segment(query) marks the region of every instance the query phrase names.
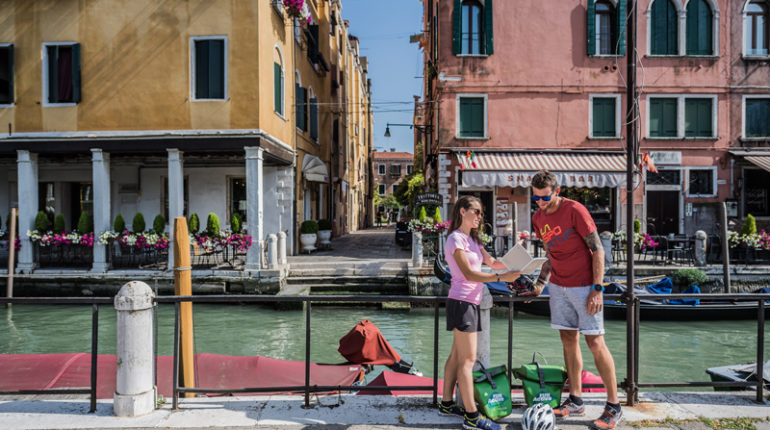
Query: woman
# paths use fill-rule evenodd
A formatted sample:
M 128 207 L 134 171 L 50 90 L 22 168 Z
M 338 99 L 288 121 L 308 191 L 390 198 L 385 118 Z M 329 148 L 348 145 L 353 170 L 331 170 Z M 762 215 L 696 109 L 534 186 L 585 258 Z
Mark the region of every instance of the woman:
M 455 204 L 445 248 L 445 258 L 452 274 L 451 286 L 446 305 L 447 331 L 453 331 L 453 343 L 450 355 L 444 367 L 444 382 L 442 402 L 439 406 L 439 413 L 448 415 L 452 414 L 464 417 L 463 427 L 467 429 L 486 429 L 497 430 L 501 427 L 478 412 L 474 401 L 472 371 L 476 360 L 477 332 L 481 331 L 481 323 L 479 307 L 485 282 L 501 281 L 514 282 L 519 276 L 518 272 L 510 271 L 499 274 L 481 272 L 482 262 L 495 270 L 506 270 L 505 265 L 492 257 L 484 250 L 479 234 L 479 229 L 483 222 L 483 210 L 479 199 L 472 196 L 462 196 Z M 464 402 L 465 410 L 451 400 L 456 382 Z

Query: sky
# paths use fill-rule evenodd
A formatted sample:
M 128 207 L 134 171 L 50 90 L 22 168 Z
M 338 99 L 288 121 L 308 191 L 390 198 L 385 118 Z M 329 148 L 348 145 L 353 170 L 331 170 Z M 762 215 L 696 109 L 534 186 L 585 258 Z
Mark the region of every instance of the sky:
M 369 64 L 368 73 L 372 83 L 372 103 L 374 115 L 373 146 L 377 151 L 389 151 L 392 147 L 397 151 L 413 153 L 413 131 L 408 127 L 390 126 L 390 138 L 383 137 L 387 123 L 411 124 L 412 120 L 414 95 L 419 95 L 422 99 L 422 54 L 416 43 L 409 44 L 409 35 L 422 33 L 422 4 L 420 0 L 342 0 L 342 17 L 350 22 L 349 33 L 359 38 L 359 54 L 368 58 Z

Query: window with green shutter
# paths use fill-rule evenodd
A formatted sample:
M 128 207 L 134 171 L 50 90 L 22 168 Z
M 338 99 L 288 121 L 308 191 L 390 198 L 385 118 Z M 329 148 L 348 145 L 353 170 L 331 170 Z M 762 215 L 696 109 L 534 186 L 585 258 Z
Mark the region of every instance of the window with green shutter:
M 650 26 L 651 32 L 650 39 L 651 43 L 650 52 L 653 55 L 678 55 L 678 21 L 677 10 L 671 0 L 655 0 L 652 6 L 651 21 Z
M 225 99 L 225 40 L 221 38 L 213 39 L 200 39 L 196 38 L 194 41 L 194 65 L 195 81 L 194 83 L 195 99 Z
M 593 101 L 592 112 L 592 137 L 617 137 L 616 122 L 616 99 L 608 97 L 595 97 L 591 100 Z
M 625 38 L 626 18 L 626 0 L 619 0 L 616 5 L 609 1 L 605 0 L 589 0 L 587 6 L 587 55 L 591 56 L 598 55 L 625 55 L 626 42 Z
M 485 137 L 485 126 L 484 122 L 485 112 L 485 99 L 482 97 L 459 97 L 459 137 Z
M 745 100 L 745 123 L 744 125 L 746 137 L 753 138 L 766 138 L 770 137 L 770 98 L 754 98 Z
M 714 134 L 712 125 L 713 121 L 712 115 L 713 103 L 713 99 L 691 98 L 685 98 L 685 137 L 713 137 Z
M 686 37 L 687 55 L 714 55 L 714 50 L 712 44 L 712 11 L 706 0 L 689 0 L 687 8 L 687 26 Z
M 47 69 L 46 71 L 47 87 L 47 103 L 77 103 L 81 101 L 81 65 L 80 44 L 48 44 L 45 49 Z
M 307 116 L 306 109 L 306 96 L 307 90 L 296 83 L 295 98 L 296 126 L 298 128 L 303 131 L 307 130 L 307 124 L 306 120 Z
M 310 98 L 308 103 L 309 109 L 310 135 L 311 139 L 318 140 L 318 102 L 317 98 Z
M 281 67 L 278 63 L 274 63 L 274 111 L 280 115 L 284 115 L 283 102 L 283 87 L 284 83 L 283 72 Z
M 493 22 L 493 0 L 488 0 L 453 0 L 453 22 L 452 45 L 454 55 L 491 55 L 494 51 Z
M 0 45 L 0 104 L 12 104 L 14 101 L 14 53 L 12 44 Z
M 649 137 L 677 137 L 677 98 L 649 98 Z

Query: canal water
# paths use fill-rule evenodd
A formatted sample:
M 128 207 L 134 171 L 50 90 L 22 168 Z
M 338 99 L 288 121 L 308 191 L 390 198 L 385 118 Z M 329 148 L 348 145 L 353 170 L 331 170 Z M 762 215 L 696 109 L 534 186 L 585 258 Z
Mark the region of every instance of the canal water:
M 745 321 L 641 322 L 639 382 L 708 381 L 705 368 L 756 361 L 756 320 Z M 248 356 L 257 355 L 290 360 L 304 360 L 305 316 L 302 310 L 278 310 L 269 306 L 254 304 L 234 305 L 194 304 L 195 352 Z M 340 363 L 346 361 L 337 351 L 339 339 L 364 318 L 374 322 L 391 345 L 426 376 L 432 376 L 433 348 L 433 310 L 429 308 L 405 310 L 315 306 L 311 315 L 311 361 L 322 363 Z M 91 351 L 91 307 L 74 305 L 51 306 L 37 305 L 15 305 L 10 309 L 0 308 L 0 354 L 35 354 Z M 541 353 L 549 364 L 563 364 L 558 332 L 550 328 L 549 319 L 516 312 L 514 323 L 513 367 L 530 362 L 534 351 Z M 497 308 L 492 311 L 491 331 L 492 335 L 491 365 L 505 364 L 507 360 L 507 308 Z M 626 373 L 626 327 L 624 321 L 606 321 L 606 341 L 615 358 L 618 380 L 623 381 Z M 116 315 L 112 306 L 101 306 L 99 316 L 99 354 L 116 354 Z M 160 355 L 171 355 L 173 351 L 173 305 L 160 305 L 158 311 L 158 349 Z M 444 311 L 442 307 L 439 322 L 439 378 L 451 344 L 451 334 L 444 330 Z M 585 369 L 596 373 L 590 351 L 582 344 Z

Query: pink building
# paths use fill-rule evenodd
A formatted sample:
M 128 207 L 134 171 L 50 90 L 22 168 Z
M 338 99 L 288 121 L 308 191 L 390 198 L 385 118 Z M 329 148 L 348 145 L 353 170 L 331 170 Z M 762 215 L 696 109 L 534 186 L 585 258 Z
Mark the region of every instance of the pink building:
M 487 210 L 487 222 L 503 229 L 505 216 L 515 221 L 516 230 L 531 230 L 530 179 L 539 168 L 548 168 L 558 175 L 564 195 L 586 203 L 601 231 L 625 228 L 627 91 L 626 8 L 631 3 L 624 0 L 542 0 L 535 2 L 478 0 L 424 1 L 425 100 L 421 103 L 422 121 L 436 132 L 426 144 L 426 176 L 451 205 L 460 194 L 472 193 L 481 197 Z M 638 101 L 639 157 L 649 153 L 659 171 L 656 175 L 637 166 L 634 213 L 646 230 L 657 234 L 716 232 L 718 202 L 730 201 L 731 216 L 742 217 L 747 213 L 770 217 L 770 177 L 763 150 L 770 136 L 770 57 L 768 53 L 768 1 L 686 0 L 641 0 L 637 2 Z M 761 179 L 750 186 L 746 183 L 755 177 Z

